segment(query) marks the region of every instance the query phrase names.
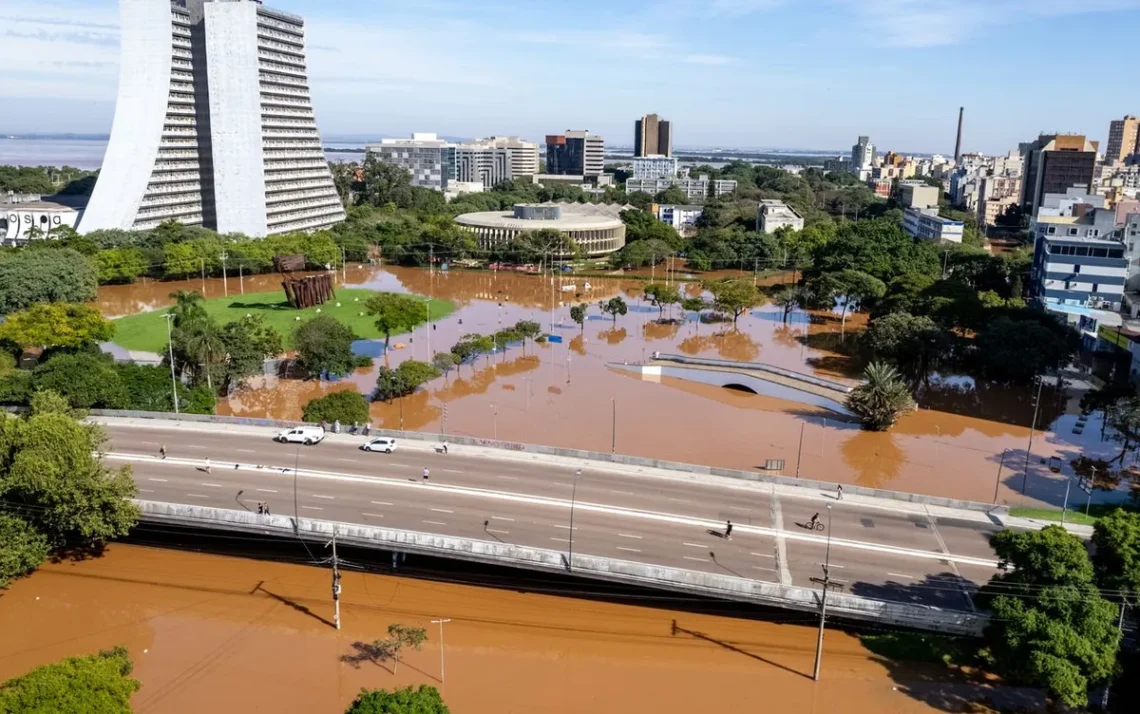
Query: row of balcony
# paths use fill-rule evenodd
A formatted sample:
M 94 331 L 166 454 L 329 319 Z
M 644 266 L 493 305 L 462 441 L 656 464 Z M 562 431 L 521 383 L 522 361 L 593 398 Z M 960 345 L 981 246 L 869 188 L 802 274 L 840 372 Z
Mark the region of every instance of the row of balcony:
M 272 186 L 283 185 L 287 185 L 287 182 L 312 180 L 321 179 L 327 181 L 329 178 L 329 174 L 327 164 L 318 167 L 313 167 L 306 169 L 287 171 L 276 171 L 266 174 L 265 179 L 267 191 L 272 190 Z
M 264 71 L 268 71 L 300 78 L 307 78 L 307 73 L 304 67 L 299 68 L 294 65 L 274 61 L 261 56 L 259 59 L 259 68 Z
M 268 82 L 263 80 L 259 82 L 261 95 L 275 95 L 285 97 L 291 96 L 302 97 L 308 102 L 310 93 L 307 87 L 294 87 Z
M 295 191 L 300 191 L 324 188 L 332 185 L 327 175 L 322 175 L 306 180 L 280 181 L 266 181 L 266 194 Z
M 260 31 L 258 44 L 259 48 L 264 48 L 271 51 L 276 51 L 296 58 L 296 61 L 303 62 L 305 54 L 301 46 L 286 43 L 262 37 Z
M 308 89 L 308 84 L 304 79 L 291 74 L 281 73 L 263 66 L 259 68 L 259 77 L 262 83 L 268 83 L 286 86 L 295 86 Z
M 195 202 L 169 206 L 150 208 L 140 208 L 136 216 L 136 220 L 166 220 L 174 217 L 201 213 L 202 209 L 201 200 Z
M 299 135 L 295 138 L 277 138 L 273 139 L 267 138 L 263 131 L 263 149 L 277 149 L 281 148 L 302 149 L 323 151 L 317 136 L 311 133 L 307 133 Z
M 177 183 L 149 183 L 145 194 L 146 196 L 157 195 L 184 194 L 193 194 L 200 193 L 201 189 L 200 181 L 185 181 Z
M 294 35 L 280 31 L 259 23 L 257 29 L 258 36 L 266 41 L 271 41 L 275 40 L 288 46 L 296 47 L 299 50 L 303 50 L 304 40 L 303 36 Z
M 200 174 L 198 170 L 174 173 L 152 173 L 148 183 L 148 188 L 161 185 L 165 186 L 176 185 L 180 183 L 200 182 Z
M 263 92 L 261 94 L 260 101 L 263 109 L 269 106 L 282 106 L 292 108 L 311 108 L 311 101 L 307 94 L 298 97 L 274 95 Z
M 192 55 L 190 51 L 179 47 L 172 47 L 172 61 L 183 59 L 189 61 L 192 59 Z
M 305 109 L 297 109 L 280 106 L 264 106 L 263 104 L 262 109 L 263 127 L 266 123 L 265 118 L 273 116 L 314 120 L 311 106 Z
M 277 63 L 286 67 L 291 67 L 302 72 L 305 72 L 305 64 L 303 60 L 291 55 L 264 48 L 259 46 L 258 51 L 259 57 Z
M 176 172 L 199 168 L 200 164 L 195 154 L 194 160 L 166 160 L 161 157 L 157 157 L 153 169 L 154 174 L 172 172 Z
M 263 112 L 263 118 L 262 122 L 263 130 L 284 131 L 297 131 L 316 132 L 315 120 L 311 119 L 274 117 L 267 117 Z
M 159 209 L 168 207 L 195 206 L 200 210 L 201 204 L 200 191 L 185 192 L 148 193 L 140 204 L 140 210 Z
M 272 221 L 268 223 L 270 233 L 283 233 L 318 229 L 330 227 L 344 220 L 345 215 L 343 208 L 339 207 L 309 216 L 286 220 Z
M 132 227 L 134 231 L 142 231 L 151 230 L 158 227 L 163 222 L 160 220 L 144 220 L 136 219 Z M 202 215 L 199 213 L 195 215 L 183 216 L 178 219 L 179 223 L 185 226 L 196 226 L 202 224 Z
M 266 200 L 267 210 L 270 214 L 274 214 L 278 211 L 289 207 L 308 208 L 315 206 L 340 205 L 339 195 L 333 189 L 330 193 L 320 194 L 309 193 L 303 198 L 294 197 L 290 198 L 281 195 L 267 196 Z
M 276 18 L 259 13 L 257 20 L 258 24 L 277 29 L 292 36 L 300 38 L 304 38 L 304 32 L 302 26 L 286 22 Z

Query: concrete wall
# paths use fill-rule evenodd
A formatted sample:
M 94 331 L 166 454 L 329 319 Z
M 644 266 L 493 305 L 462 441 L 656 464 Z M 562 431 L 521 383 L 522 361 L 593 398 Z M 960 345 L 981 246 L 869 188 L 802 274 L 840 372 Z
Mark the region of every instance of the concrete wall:
M 392 551 L 414 553 L 542 571 L 568 572 L 582 577 L 811 612 L 818 612 L 820 591 L 722 575 L 578 554 L 573 555 L 572 570 L 566 552 L 477 540 L 303 518 L 279 514 L 266 516 L 242 510 L 231 510 L 137 500 L 144 522 L 233 532 L 327 541 L 335 528 L 339 542 Z M 923 605 L 882 601 L 834 592 L 828 596 L 828 611 L 835 617 L 862 620 L 960 635 L 979 635 L 987 622 L 986 616 Z

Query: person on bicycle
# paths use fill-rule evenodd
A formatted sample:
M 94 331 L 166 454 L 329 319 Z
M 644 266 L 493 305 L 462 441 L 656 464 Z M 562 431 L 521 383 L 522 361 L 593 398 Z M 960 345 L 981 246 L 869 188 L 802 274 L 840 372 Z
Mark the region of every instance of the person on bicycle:
M 811 518 L 809 522 L 809 529 L 815 529 L 818 523 L 819 519 L 819 514 L 817 511 Z

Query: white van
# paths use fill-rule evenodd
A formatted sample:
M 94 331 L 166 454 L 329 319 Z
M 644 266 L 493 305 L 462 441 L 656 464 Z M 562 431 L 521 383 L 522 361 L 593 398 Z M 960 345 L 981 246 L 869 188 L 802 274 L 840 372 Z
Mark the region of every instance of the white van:
M 381 452 L 389 454 L 396 449 L 397 444 L 395 438 L 383 437 L 379 437 L 370 440 L 361 446 L 364 451 Z
M 319 426 L 302 426 L 281 431 L 274 438 L 275 441 L 282 443 L 300 443 L 306 445 L 313 445 L 318 443 L 325 438 L 325 430 Z

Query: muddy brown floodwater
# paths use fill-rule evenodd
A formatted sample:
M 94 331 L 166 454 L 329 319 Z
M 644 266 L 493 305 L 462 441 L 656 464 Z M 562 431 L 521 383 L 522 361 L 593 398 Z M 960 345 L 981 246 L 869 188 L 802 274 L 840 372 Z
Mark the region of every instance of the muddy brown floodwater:
M 889 433 L 869 433 L 806 404 L 671 378 L 648 381 L 610 365 L 641 362 L 655 351 L 772 364 L 854 384 L 863 366 L 850 347 L 866 323 L 863 314 L 848 318 L 845 340 L 836 314 L 794 311 L 785 323 L 781 309 L 768 303 L 741 317 L 738 324 L 700 324 L 692 319 L 674 324 L 658 324 L 659 311 L 640 298 L 646 282 L 627 278 L 537 277 L 506 272 L 362 267 L 347 270 L 344 285 L 429 295 L 454 301 L 458 309 L 435 325 L 393 340 L 393 349 L 375 362 L 392 366 L 407 358 L 426 359 L 471 332 L 489 333 L 523 319 L 534 319 L 564 342 L 512 347 L 464 366 L 405 399 L 372 405 L 373 423 L 384 427 L 546 444 L 605 452 L 614 441 L 619 452 L 662 459 L 754 470 L 770 459 L 785 459 L 785 474 L 888 489 L 984 501 L 1025 501 L 1020 492 L 1035 396 L 1029 387 L 999 388 L 952 376 L 934 382 L 919 393 L 920 410 L 902 418 Z M 220 414 L 298 419 L 304 403 L 329 391 L 352 388 L 368 395 L 374 387 L 375 367 L 334 382 L 307 381 L 270 376 L 256 379 L 218 405 Z M 1111 445 L 1100 444 L 1098 428 L 1074 433 L 1075 409 L 1046 389 L 1038 418 L 1031 467 L 1034 476 L 1049 476 L 1040 459 L 1055 455 L 1066 461 L 1081 452 L 1111 451 Z M 212 297 L 223 294 L 221 279 L 101 287 L 98 305 L 106 315 L 120 315 L 167 305 L 174 290 L 197 289 Z M 1062 479 L 1031 478 L 1028 499 L 1060 504 Z M 229 278 L 228 293 L 280 289 L 278 276 Z M 630 304 L 630 313 L 614 321 L 599 314 L 597 301 L 622 294 Z M 578 302 L 590 303 L 593 314 L 581 328 L 569 319 L 569 307 Z M 700 295 L 700 285 L 682 277 L 679 284 L 686 295 Z M 778 275 L 759 280 L 772 285 Z
M 740 711 L 865 714 L 963 711 L 946 703 L 979 698 L 978 690 L 950 680 L 940 668 L 902 667 L 876 659 L 850 634 L 828 631 L 821 683 L 810 682 L 816 629 L 787 623 L 805 619 L 797 614 L 761 621 L 654 608 L 667 600 L 647 591 L 643 601 L 624 604 L 352 572 L 343 574 L 343 629 L 337 632 L 321 619 L 332 619 L 328 569 L 115 544 L 100 559 L 47 565 L 0 595 L 0 682 L 47 662 L 121 644 L 128 646 L 142 687 L 133 700 L 139 714 L 196 714 L 200 712 L 342 712 L 361 687 L 386 688 L 422 683 L 440 687 L 455 714 L 655 712 L 659 714 Z M 407 651 L 395 675 L 390 664 L 366 663 L 357 668 L 340 661 L 356 641 L 382 638 L 391 622 L 428 628 L 429 640 L 421 651 Z M 444 631 L 446 683 L 440 683 L 440 639 L 432 618 L 451 618 Z

